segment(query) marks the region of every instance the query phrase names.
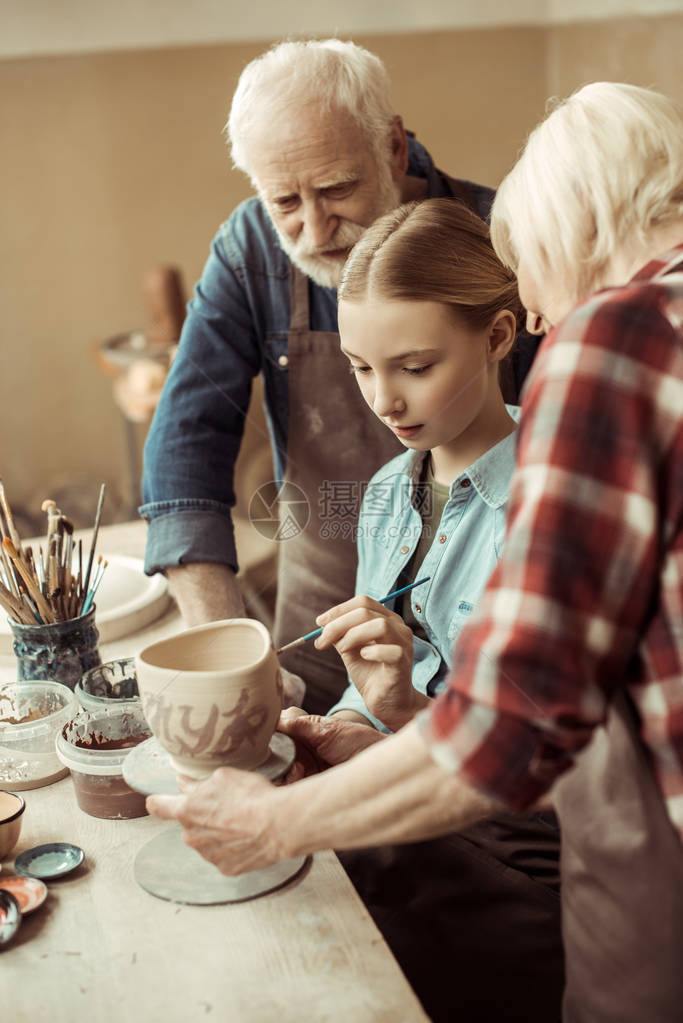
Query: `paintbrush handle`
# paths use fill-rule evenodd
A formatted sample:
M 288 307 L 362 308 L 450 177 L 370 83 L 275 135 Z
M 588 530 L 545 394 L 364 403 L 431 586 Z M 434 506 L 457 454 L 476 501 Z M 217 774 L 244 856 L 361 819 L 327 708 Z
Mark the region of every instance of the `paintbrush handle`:
M 0 504 L 4 513 L 9 535 L 18 552 L 20 558 L 22 555 L 22 547 L 20 538 L 15 526 L 10 506 L 5 493 L 4 485 L 0 479 Z
M 18 599 L 0 582 L 0 603 L 15 621 L 17 621 L 21 624 L 32 624 L 31 617 L 27 609 L 20 599 Z
M 93 536 L 88 560 L 86 573 L 83 588 L 86 598 L 89 588 L 93 561 L 99 528 L 102 509 L 105 493 L 105 483 L 101 485 L 96 512 L 93 532 Z M 85 597 L 79 613 L 83 614 L 83 609 L 85 602 Z
M 14 545 L 10 538 L 3 538 L 3 546 L 7 553 L 19 572 L 31 597 L 35 602 L 42 617 L 48 622 L 54 622 L 54 616 L 52 610 L 46 601 L 32 576 L 20 558 Z
M 405 593 L 430 580 L 431 577 L 424 577 L 406 586 L 398 589 L 388 594 L 378 601 L 384 605 L 394 598 Z M 276 652 L 278 654 L 290 649 L 297 647 L 307 641 L 321 635 L 324 627 L 320 627 L 278 649 Z

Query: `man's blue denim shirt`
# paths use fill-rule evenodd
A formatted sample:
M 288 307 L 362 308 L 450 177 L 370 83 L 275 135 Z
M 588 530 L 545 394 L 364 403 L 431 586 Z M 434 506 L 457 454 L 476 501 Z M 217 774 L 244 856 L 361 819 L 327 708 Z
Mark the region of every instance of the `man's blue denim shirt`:
M 479 599 L 500 556 L 504 539 L 507 496 L 515 465 L 516 429 L 464 470 L 451 485 L 450 494 L 430 548 L 414 577 L 429 576 L 431 580 L 410 592 L 412 611 L 431 642 L 414 635 L 413 685 L 419 692 L 433 697 L 445 683 L 452 661 L 451 652 L 457 635 Z M 406 451 L 390 461 L 373 476 L 365 493 L 358 522 L 358 566 L 355 594 L 366 594 L 378 600 L 397 587 L 397 580 L 416 549 L 424 523 L 415 505 L 418 484 L 426 453 Z M 379 731 L 390 731 L 367 710 L 360 692 L 351 682 L 342 696 L 327 714 L 349 708 L 365 716 Z M 513 420 L 519 422 L 519 406 L 506 406 Z
M 286 464 L 288 411 L 287 335 L 290 322 L 290 261 L 279 244 L 271 222 L 258 197 L 244 201 L 221 227 L 213 241 L 207 263 L 189 306 L 178 350 L 151 425 L 145 447 L 141 515 L 149 522 L 145 570 L 150 573 L 183 563 L 220 562 L 238 568 L 230 510 L 235 502 L 233 477 L 255 374 L 263 372 L 267 422 L 273 448 L 275 480 L 283 480 Z M 408 175 L 427 179 L 429 197 L 450 196 L 449 187 L 424 148 L 410 135 Z M 337 332 L 336 291 L 309 284 L 312 330 Z M 494 192 L 483 186 L 471 185 L 482 217 L 488 220 Z

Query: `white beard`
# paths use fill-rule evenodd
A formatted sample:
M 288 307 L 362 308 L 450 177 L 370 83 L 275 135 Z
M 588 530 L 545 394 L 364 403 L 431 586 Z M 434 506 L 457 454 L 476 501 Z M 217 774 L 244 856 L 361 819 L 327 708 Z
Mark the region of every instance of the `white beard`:
M 296 266 L 317 285 L 328 288 L 337 289 L 340 283 L 346 259 L 332 261 L 320 257 L 317 252 L 344 249 L 351 249 L 360 239 L 368 228 L 344 220 L 333 236 L 325 245 L 323 249 L 317 249 L 310 245 L 303 230 L 294 243 L 278 229 L 277 225 L 273 222 L 281 246 L 292 262 Z M 379 175 L 377 201 L 371 213 L 371 223 L 400 204 L 401 194 L 399 186 L 393 181 L 389 167 L 382 164 Z

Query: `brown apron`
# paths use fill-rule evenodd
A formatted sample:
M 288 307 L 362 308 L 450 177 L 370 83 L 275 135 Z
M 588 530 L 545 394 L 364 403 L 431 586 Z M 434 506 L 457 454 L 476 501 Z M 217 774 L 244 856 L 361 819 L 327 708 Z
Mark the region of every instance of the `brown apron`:
M 459 833 L 423 842 L 356 850 L 336 850 L 340 861 L 433 1023 L 559 1023 L 564 982 L 559 883 L 559 832 L 553 813 L 517 815 L 510 812 L 499 814 Z
M 295 536 L 281 541 L 279 551 L 278 592 L 274 632 L 277 647 L 313 630 L 317 614 L 354 596 L 357 560 L 355 532 L 363 489 L 376 470 L 405 448 L 376 418 L 349 374 L 347 360 L 341 351 L 338 333 L 310 330 L 309 279 L 291 266 L 291 317 L 288 338 L 289 410 L 286 481 L 304 491 L 310 506 L 310 517 L 305 528 Z M 334 648 L 320 653 L 310 642 L 280 656 L 284 667 L 302 677 L 308 686 L 304 707 L 311 713 L 325 713 L 339 697 L 348 683 L 343 663 Z
M 567 974 L 562 1023 L 679 1023 L 683 1018 L 683 845 L 671 822 L 640 736 L 635 710 L 622 689 L 611 705 L 606 727 L 600 728 L 569 774 L 558 783 L 552 794 L 562 827 L 562 912 Z

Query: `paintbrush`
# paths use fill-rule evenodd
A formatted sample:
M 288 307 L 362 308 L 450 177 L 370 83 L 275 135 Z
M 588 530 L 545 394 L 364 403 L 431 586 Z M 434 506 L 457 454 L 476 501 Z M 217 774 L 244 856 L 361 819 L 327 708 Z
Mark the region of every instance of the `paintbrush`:
M 7 586 L 16 598 L 19 598 L 19 588 L 17 578 L 18 573 L 14 572 L 12 564 L 5 551 L 1 546 L 0 551 L 2 563 L 2 568 Z
M 13 619 L 21 624 L 35 624 L 35 621 L 30 618 L 26 608 L 22 603 L 21 598 L 16 598 L 12 592 L 0 582 L 0 603 Z
M 85 602 L 83 606 L 82 614 L 86 614 L 90 609 L 93 603 L 94 598 L 103 578 L 104 572 L 108 565 L 108 561 L 105 560 L 102 564 L 102 556 L 100 555 L 98 559 L 98 570 L 96 573 L 90 592 L 87 594 Z
M 27 567 L 22 561 L 14 544 L 9 537 L 5 537 L 2 542 L 3 547 L 24 581 L 27 592 L 35 603 L 40 615 L 45 622 L 53 623 L 55 619 L 52 609 L 43 596 L 34 578 Z
M 7 525 L 8 534 L 20 558 L 23 556 L 21 541 L 15 526 L 10 506 L 7 500 L 3 483 L 0 478 L 0 501 Z
M 87 598 L 93 561 L 95 550 L 105 492 L 105 483 L 101 485 L 96 513 L 93 533 L 93 537 L 90 550 L 85 578 L 83 585 L 83 593 L 84 595 L 80 610 L 82 616 L 85 603 Z
M 323 627 L 320 627 L 304 635 L 280 648 L 275 651 L 278 654 L 301 645 L 305 642 L 318 636 L 323 632 Z M 430 580 L 431 577 L 425 577 L 406 586 L 392 592 L 383 597 L 379 602 L 384 605 L 394 598 Z

